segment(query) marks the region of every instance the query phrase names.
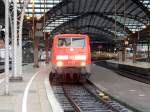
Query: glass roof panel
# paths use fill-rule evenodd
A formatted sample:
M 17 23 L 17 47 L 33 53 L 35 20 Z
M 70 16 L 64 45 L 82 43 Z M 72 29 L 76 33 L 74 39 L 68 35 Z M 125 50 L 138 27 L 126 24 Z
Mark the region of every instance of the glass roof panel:
M 142 2 L 144 6 L 148 8 L 149 12 L 150 10 L 150 0 L 140 0 L 141 4 Z
M 43 16 L 44 14 L 44 10 L 46 12 L 53 8 L 55 6 L 59 3 L 63 1 L 61 0 L 34 0 L 34 1 L 33 3 L 32 1 L 33 0 L 31 0 L 30 4 L 29 2 L 27 9 L 26 10 L 26 16 L 32 16 L 33 10 L 33 4 L 34 3 L 35 15 L 36 16 Z M 18 4 L 17 4 L 19 9 L 23 8 L 22 7 L 23 2 L 24 4 L 24 0 L 18 0 Z M 11 2 L 12 0 L 9 1 Z
M 119 16 L 118 17 L 117 15 L 116 20 L 124 25 L 125 23 L 125 27 L 129 28 L 129 30 L 133 31 L 131 32 L 139 31 L 143 29 L 144 29 L 145 25 L 144 24 L 140 22 L 130 18 L 126 18 Z M 115 16 L 111 16 L 111 17 L 115 19 Z
M 46 26 L 43 31 L 46 32 L 51 32 L 57 27 L 65 22 L 67 22 L 67 21 L 72 19 L 78 16 L 69 16 L 67 17 L 63 17 L 54 21 L 49 23 L 50 22 L 46 22 L 47 25 Z
M 61 0 L 34 0 L 34 3 L 35 15 L 37 17 L 43 16 L 44 14 L 44 12 L 46 12 L 50 10 L 59 3 L 63 1 Z M 133 19 L 121 17 L 122 16 L 116 16 L 118 17 L 112 16 L 107 16 L 110 17 L 114 19 L 115 19 L 122 24 L 126 25 L 124 26 L 126 27 L 133 32 L 139 31 L 143 29 L 144 29 L 144 24 L 140 22 Z M 71 15 L 67 17 L 62 17 L 54 21 L 53 22 L 53 18 L 50 19 L 50 20 L 46 22 L 46 26 L 43 31 L 50 32 L 56 28 L 58 26 L 69 20 L 74 18 L 78 16 L 71 16 Z M 28 5 L 28 6 L 26 10 L 26 15 L 28 16 L 32 16 L 33 12 L 33 5 L 31 1 Z M 150 10 L 150 0 L 139 0 L 140 2 L 144 4 L 144 6 L 148 8 L 149 12 Z M 23 2 L 24 4 L 24 0 L 18 0 L 18 10 L 19 8 L 21 9 L 22 7 Z M 122 32 L 117 31 L 117 35 L 118 35 L 122 36 L 127 35 L 124 31 L 120 31 Z M 111 30 L 111 32 L 112 32 L 114 33 L 115 32 Z M 10 0 L 8 1 L 12 2 L 12 0 Z M 30 0 L 32 1 L 33 1 L 33 0 Z

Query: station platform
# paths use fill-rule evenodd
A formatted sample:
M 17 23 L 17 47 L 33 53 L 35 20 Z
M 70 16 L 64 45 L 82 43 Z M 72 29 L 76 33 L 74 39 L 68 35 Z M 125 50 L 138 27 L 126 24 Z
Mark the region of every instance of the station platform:
M 130 71 L 138 74 L 142 74 L 148 76 L 150 76 L 150 63 L 146 62 L 138 62 L 134 63 L 131 61 L 122 62 L 122 61 L 111 60 L 107 60 L 106 62 L 108 66 L 118 69 Z
M 150 85 L 139 82 L 125 77 L 123 77 L 113 72 L 112 71 L 102 67 L 98 66 L 94 64 L 92 67 L 92 74 L 89 80 L 95 84 L 96 86 L 104 91 L 105 91 L 112 96 L 121 101 L 126 103 L 126 104 L 131 106 L 142 112 L 150 112 Z
M 40 67 L 38 68 L 33 68 L 33 64 L 31 64 L 23 66 L 23 81 L 19 82 L 10 82 L 9 87 L 9 96 L 6 96 L 4 95 L 5 83 L 4 79 L 0 79 L 0 112 L 52 112 L 52 109 L 48 99 L 46 90 L 45 86 L 45 82 L 44 84 L 46 77 L 48 80 L 48 76 L 50 69 L 50 65 L 47 65 L 40 63 Z
M 40 63 L 40 67 L 38 68 L 33 68 L 33 64 L 31 64 L 23 66 L 23 81 L 21 82 L 10 82 L 9 90 L 10 92 L 9 96 L 5 96 L 4 93 L 4 88 L 5 86 L 4 79 L 0 79 L 0 112 L 63 112 L 55 97 L 54 96 L 49 83 L 48 81 L 48 77 L 50 70 L 50 65 L 45 65 L 44 63 Z M 98 87 L 112 96 L 121 101 L 126 103 L 131 106 L 141 111 L 142 112 L 149 112 L 150 108 L 150 85 L 135 81 L 136 80 L 129 79 L 121 76 L 107 69 L 93 64 L 92 67 L 92 74 L 90 78 L 91 83 L 92 82 Z M 50 87 L 45 87 L 48 85 Z
M 131 59 L 131 61 L 126 61 L 124 62 L 122 61 L 110 60 L 105 61 L 109 63 L 119 64 L 131 66 L 142 68 L 149 68 L 150 70 L 150 63 L 146 62 L 139 62 L 133 63 Z

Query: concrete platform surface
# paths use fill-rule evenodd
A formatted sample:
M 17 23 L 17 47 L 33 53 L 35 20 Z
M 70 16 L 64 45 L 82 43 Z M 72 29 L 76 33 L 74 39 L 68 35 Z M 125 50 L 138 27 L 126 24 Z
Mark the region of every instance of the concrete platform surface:
M 23 67 L 23 81 L 21 82 L 10 82 L 9 87 L 10 94 L 9 96 L 5 96 L 4 93 L 5 81 L 2 80 L 4 79 L 0 79 L 0 112 L 52 112 L 52 110 L 50 104 L 48 100 L 44 83 L 45 78 L 48 77 L 49 71 L 49 65 L 47 66 L 40 64 L 40 68 L 33 68 L 33 64 L 31 64 Z
M 135 81 L 136 80 L 129 79 L 119 75 L 113 72 L 112 71 L 105 68 L 99 66 L 93 65 L 92 68 L 92 74 L 90 78 L 91 81 L 98 87 L 103 90 L 107 92 L 116 98 L 122 101 L 127 103 L 129 105 L 136 108 L 142 112 L 150 112 L 150 85 Z
M 132 66 L 142 68 L 150 68 L 150 63 L 146 62 L 139 62 L 133 63 L 131 59 L 131 61 L 124 61 L 126 62 L 119 61 L 119 62 L 115 60 L 107 60 L 107 62 L 111 63 L 120 64 Z

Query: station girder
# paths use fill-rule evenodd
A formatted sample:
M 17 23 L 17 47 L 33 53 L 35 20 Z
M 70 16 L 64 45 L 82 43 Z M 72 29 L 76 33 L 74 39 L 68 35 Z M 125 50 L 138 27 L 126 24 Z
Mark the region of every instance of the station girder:
M 62 2 L 57 5 L 53 9 L 48 12 L 47 12 L 46 16 L 47 14 L 47 19 L 50 19 L 53 15 L 56 16 L 57 16 L 57 13 L 59 15 L 57 12 L 57 11 L 62 10 L 63 10 L 63 8 L 68 6 L 70 4 L 74 4 L 74 2 L 78 2 L 79 1 L 79 6 L 81 5 L 80 2 L 80 1 L 84 1 L 83 0 L 74 0 L 76 1 L 72 0 L 63 0 Z M 137 0 L 126 0 L 126 2 L 131 1 L 133 2 L 129 5 L 133 5 L 133 3 L 134 3 L 139 6 L 142 10 L 140 11 L 143 11 L 147 14 L 149 14 L 149 12 L 145 6 L 144 8 L 144 5 Z M 98 4 L 99 0 L 97 0 L 95 3 L 95 6 L 94 4 L 95 8 Z M 62 12 L 60 15 L 63 14 L 68 13 L 69 15 L 69 12 L 60 11 Z M 114 5 L 113 2 L 113 0 L 110 0 L 112 1 L 108 4 L 112 4 L 112 7 Z M 122 11 L 118 11 L 120 8 L 119 6 L 117 9 L 118 14 L 119 13 Z M 88 1 L 89 0 L 86 0 L 84 8 L 85 6 L 86 8 L 86 5 Z M 80 9 L 79 11 L 80 7 L 79 7 L 78 10 L 78 14 L 80 14 Z M 82 13 L 91 12 L 89 11 L 84 11 L 86 12 L 82 11 Z M 101 5 L 102 6 L 104 2 L 106 0 L 101 1 L 103 2 Z M 120 6 L 124 7 L 123 6 L 123 1 L 122 4 Z M 73 10 L 72 15 L 74 13 L 75 15 L 75 13 Z M 118 0 L 117 2 L 118 4 L 120 0 Z M 94 12 L 94 7 L 92 7 L 93 8 L 92 12 L 93 10 Z M 91 2 L 95 2 L 94 1 L 91 0 Z M 131 6 L 127 7 L 128 8 Z M 113 11 L 112 9 L 111 11 Z M 105 14 L 105 11 L 104 12 Z
M 70 15 L 76 15 L 78 19 L 78 17 L 80 17 L 86 13 L 99 13 L 103 14 L 103 16 L 107 17 L 111 21 L 115 22 L 115 19 L 112 17 L 109 16 L 114 16 L 114 4 L 113 0 L 111 0 L 109 3 L 108 1 L 106 6 L 108 5 L 108 7 L 106 7 L 104 11 L 100 11 L 103 9 L 105 1 L 106 0 L 101 1 L 101 5 L 99 5 L 100 0 L 91 1 L 93 0 L 64 0 L 66 1 L 62 1 L 61 5 L 58 4 L 55 9 L 55 11 L 52 11 L 53 9 L 50 11 L 52 13 L 49 15 L 47 15 L 47 19 L 51 19 L 52 20 L 46 23 L 51 24 L 49 23 L 53 22 L 58 19 L 60 19 L 65 16 L 66 17 Z M 128 18 L 134 19 L 140 23 L 144 24 L 148 24 L 149 22 L 148 18 L 146 18 L 145 14 L 149 14 L 149 12 L 143 4 L 139 2 L 140 1 L 134 2 L 137 0 L 126 0 L 126 6 L 125 13 L 122 9 L 123 5 L 124 5 L 123 0 L 120 3 L 120 0 L 116 0 L 117 8 L 117 10 L 116 15 L 119 16 L 124 17 L 125 15 L 125 19 Z M 63 24 L 55 28 L 53 32 L 57 31 L 56 30 L 56 29 L 61 28 L 62 25 L 70 24 L 70 22 L 64 22 L 67 24 Z M 133 33 L 126 27 L 125 29 L 128 34 L 129 34 Z M 122 25 L 124 28 L 124 25 L 119 21 L 117 21 L 117 27 L 119 24 Z M 78 7 L 76 9 L 75 7 L 78 3 Z M 138 7 L 140 3 L 143 6 Z M 98 6 L 100 10 L 96 10 Z M 84 1 L 84 6 L 80 3 L 83 3 Z M 68 10 L 70 9 L 71 6 L 72 8 L 72 10 Z M 90 8 L 89 9 L 85 9 L 88 7 Z M 90 6 L 91 3 L 91 7 L 88 6 Z M 70 21 L 69 19 L 68 21 Z M 86 10 L 83 10 L 84 9 Z
M 110 41 L 111 42 L 112 41 L 111 37 L 109 37 L 105 35 L 101 34 L 103 33 L 93 32 L 85 32 L 80 34 L 83 34 L 88 35 L 92 38 L 89 39 L 92 39 L 90 40 L 95 39 L 96 36 L 98 40 L 105 41 Z
M 150 11 L 146 8 L 148 7 L 146 7 L 138 0 L 132 0 L 136 5 L 137 3 L 137 6 L 141 8 L 146 14 L 149 19 L 150 17 Z
M 108 30 L 114 30 L 114 28 L 113 28 L 115 20 L 111 18 L 109 18 L 105 16 L 104 16 L 100 13 L 86 13 L 73 19 L 64 23 L 61 25 L 57 27 L 55 27 L 57 28 L 52 31 L 52 34 L 56 33 L 54 32 L 58 32 L 62 29 L 65 29 L 67 26 L 67 29 L 71 29 L 69 28 L 73 26 L 74 27 L 79 26 L 76 24 L 81 24 L 77 22 L 81 20 L 82 22 L 82 19 L 86 19 L 86 17 L 91 16 L 91 18 L 95 16 L 101 18 L 102 18 L 106 21 L 105 24 L 107 25 L 103 26 L 103 30 L 102 31 L 102 26 L 98 26 L 98 22 L 95 26 L 97 25 L 97 27 L 101 27 L 101 31 L 106 32 L 104 33 L 108 36 L 107 34 L 110 34 L 111 31 L 108 31 L 104 29 L 107 28 L 108 23 L 110 26 L 110 23 L 112 27 L 109 28 L 112 28 Z M 118 30 L 122 29 L 122 32 L 124 30 L 124 26 L 118 22 L 117 23 L 117 28 Z M 133 33 L 127 28 L 125 28 L 125 31 L 130 34 Z M 91 26 L 94 24 L 91 24 L 91 20 L 85 22 L 89 24 L 85 24 Z M 114 37 L 114 35 L 111 35 L 111 37 Z
M 89 16 L 92 16 L 90 17 L 95 16 L 96 16 L 100 18 L 104 18 L 103 19 L 108 21 L 109 22 L 113 24 L 115 23 L 115 20 L 112 18 L 108 18 L 110 17 L 105 16 L 102 14 L 98 12 L 89 12 L 91 13 L 86 13 L 75 18 L 73 18 L 73 19 L 66 22 L 55 28 L 52 32 L 53 33 L 58 31 L 62 28 L 77 21 L 85 18 Z M 124 29 L 124 25 L 118 22 L 116 22 L 117 26 L 118 27 L 119 27 L 123 30 Z M 126 27 L 125 30 L 128 34 L 131 34 L 133 32 L 131 31 Z
M 46 16 L 47 24 L 43 24 L 47 26 L 49 24 L 55 21 L 64 17 L 68 18 L 71 16 L 77 16 L 71 20 L 69 18 L 67 22 L 66 21 L 61 25 L 57 26 L 56 27 L 53 32 L 54 32 L 59 28 L 63 28 L 62 25 L 68 26 L 74 25 L 74 27 L 78 27 L 71 22 L 71 21 L 75 20 L 76 21 L 80 21 L 76 18 L 79 18 L 81 21 L 80 17 L 87 14 L 87 16 L 91 16 L 89 21 L 87 21 L 87 26 L 90 25 L 88 26 L 92 25 L 96 27 L 101 27 L 101 29 L 103 29 L 106 34 L 108 34 L 110 33 L 104 30 L 107 30 L 104 26 L 104 28 L 98 25 L 99 26 L 95 26 L 95 24 L 92 24 L 95 18 L 93 18 L 91 17 L 97 15 L 100 19 L 100 17 L 106 19 L 105 24 L 114 23 L 115 25 L 115 19 L 116 19 L 117 23 L 117 29 L 121 28 L 120 29 L 122 33 L 125 26 L 125 32 L 128 34 L 132 34 L 132 32 L 136 32 L 129 28 L 128 26 L 121 22 L 122 21 L 118 19 L 114 18 L 115 14 L 115 3 L 116 5 L 116 16 L 118 16 L 124 18 L 125 20 L 129 18 L 139 22 L 139 24 L 149 25 L 150 23 L 150 19 L 149 21 L 150 15 L 150 11 L 147 6 L 144 5 L 143 2 L 144 1 L 136 0 L 94 0 L 62 0 L 62 1 L 52 8 L 45 14 Z M 108 30 L 112 30 L 109 32 L 113 32 L 114 28 L 112 27 Z M 39 5 L 40 5 L 40 3 L 44 4 L 40 1 L 40 2 L 35 3 Z M 125 11 L 124 8 L 124 1 L 125 1 Z M 45 19 L 44 18 L 44 16 L 43 16 L 41 20 Z M 29 9 L 32 9 L 32 7 L 29 7 Z M 131 27 L 133 28 L 137 27 L 135 26 Z M 21 3 L 21 0 L 18 1 Z M 36 8 L 40 8 L 42 7 L 38 7 Z M 87 20 L 81 19 L 85 21 Z M 9 3 L 12 5 L 14 4 Z M 84 26 L 84 25 L 85 24 L 81 25 Z
M 72 0 L 64 0 L 58 4 L 49 11 L 46 13 L 46 18 L 47 20 L 53 18 L 51 17 L 56 16 L 55 12 L 56 12 L 65 6 L 73 2 L 70 1 Z M 44 19 L 44 18 L 43 17 L 43 19 Z
M 112 33 L 113 32 L 103 29 L 102 27 L 94 26 L 94 25 L 83 25 L 83 26 L 75 26 L 71 28 L 70 26 L 69 28 L 65 28 L 65 29 L 73 29 L 73 32 L 70 33 L 84 33 L 87 32 L 85 29 L 87 29 L 88 28 L 88 32 L 92 32 L 90 30 L 94 29 L 95 34 L 98 31 L 98 33 L 101 33 L 101 35 L 105 35 L 105 37 L 108 37 L 108 38 L 113 39 L 115 36 L 114 33 Z M 61 30 L 62 33 L 66 33 L 64 29 L 63 30 Z M 95 28 L 97 31 L 95 31 Z M 85 30 L 85 31 L 84 30 Z
M 43 27 L 46 27 L 53 22 L 55 22 L 57 20 L 61 20 L 63 18 L 70 18 L 70 17 L 78 15 L 79 16 L 85 13 L 78 13 L 76 14 L 65 14 L 57 16 L 48 20 L 47 21 L 46 25 Z M 149 19 L 144 18 L 146 17 L 141 17 L 134 15 L 133 15 L 126 13 L 125 16 L 125 18 L 133 19 L 141 23 L 147 25 L 145 24 L 149 24 Z M 103 15 L 108 16 L 113 16 L 114 12 L 102 12 Z M 117 16 L 119 16 L 124 18 L 124 13 L 122 12 L 117 12 Z M 93 12 L 88 12 L 91 13 Z
M 99 30 L 101 32 L 103 32 L 109 34 L 113 37 L 115 36 L 114 33 L 111 32 L 107 30 L 103 29 L 103 27 L 100 27 L 92 25 L 87 25 L 83 26 L 75 27 L 75 29 L 80 30 L 87 28 L 93 28 Z
M 65 0 L 63 1 L 57 5 L 53 9 L 48 12 L 47 11 L 46 17 L 47 15 L 47 19 L 49 19 L 53 18 L 55 21 L 55 17 L 56 19 L 58 15 L 69 14 L 69 11 L 64 12 L 64 9 L 62 8 L 66 7 L 70 7 L 67 5 L 74 4 L 74 2 L 78 2 L 79 1 L 79 5 L 80 6 L 80 4 L 81 6 L 80 1 L 84 1 L 83 0 L 75 0 L 77 1 L 71 0 Z M 126 6 L 126 10 L 131 7 L 134 3 L 142 9 L 141 11 L 144 11 L 147 15 L 148 13 L 149 15 L 150 11 L 147 11 L 149 10 L 145 7 L 144 6 L 143 4 L 136 0 L 126 0 L 126 2 L 131 1 L 133 2 L 127 7 Z M 91 12 L 89 11 L 82 11 L 81 13 L 80 8 L 80 7 L 78 9 L 78 11 L 74 12 L 76 11 L 72 11 L 71 14 L 74 14 L 79 15 L 87 12 Z M 121 9 L 119 6 L 117 9 L 117 15 L 121 13 L 122 15 L 123 13 L 122 9 L 121 11 L 119 10 Z M 108 13 L 106 12 L 114 14 L 114 12 L 113 7 L 111 11 L 113 12 L 108 11 L 110 12 L 106 11 L 102 12 L 103 13 Z M 128 13 L 128 11 L 125 12 L 127 12 L 126 15 L 127 17 L 129 14 L 132 15 L 133 16 L 137 16 L 139 15 L 134 15 L 130 14 L 130 13 L 131 13 L 133 12 Z M 99 1 L 100 0 L 98 0 L 96 1 L 94 6 L 96 7 Z M 108 4 L 112 4 L 112 6 L 114 5 L 113 2 L 113 0 L 110 0 L 112 1 Z M 85 1 L 85 6 L 84 6 L 85 8 L 87 3 Z M 122 3 L 120 6 L 124 7 L 123 6 L 123 2 Z M 61 10 L 60 12 L 62 13 L 60 13 L 56 12 L 60 10 Z M 91 11 L 94 11 L 94 7 L 92 7 L 93 10 Z M 105 0 L 103 0 L 103 3 L 101 5 L 103 4 Z M 118 2 L 121 0 L 117 1 L 117 3 L 120 3 Z M 141 17 L 140 15 L 139 17 Z

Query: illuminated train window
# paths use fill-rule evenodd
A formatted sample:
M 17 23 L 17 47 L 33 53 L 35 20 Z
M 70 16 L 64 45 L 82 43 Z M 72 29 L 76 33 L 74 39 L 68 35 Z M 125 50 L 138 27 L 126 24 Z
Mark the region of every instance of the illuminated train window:
M 85 38 L 59 38 L 58 41 L 58 47 L 71 47 L 80 48 L 84 48 L 85 46 Z

